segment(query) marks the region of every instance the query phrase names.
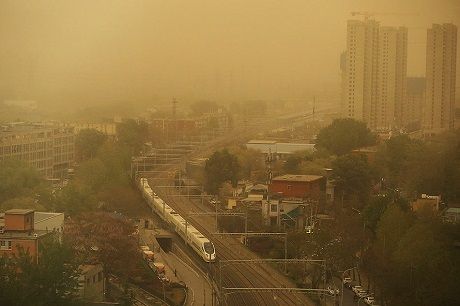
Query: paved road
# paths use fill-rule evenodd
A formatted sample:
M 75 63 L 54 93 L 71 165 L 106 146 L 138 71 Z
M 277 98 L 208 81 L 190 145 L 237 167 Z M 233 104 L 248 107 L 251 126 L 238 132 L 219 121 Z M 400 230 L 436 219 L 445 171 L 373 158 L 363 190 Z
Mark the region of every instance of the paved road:
M 209 283 L 202 271 L 193 264 L 193 260 L 189 259 L 185 252 L 181 251 L 180 247 L 174 244 L 174 253 L 172 252 L 167 253 L 162 250 L 154 237 L 155 231 L 146 229 L 140 229 L 141 240 L 151 247 L 153 244 L 155 255 L 155 262 L 161 262 L 165 264 L 166 275 L 171 281 L 178 282 L 183 281 L 188 287 L 187 305 L 212 305 L 212 291 Z M 180 259 L 175 253 L 179 253 Z
M 352 290 L 344 286 L 343 299 L 343 306 L 353 306 L 358 302 L 354 301 L 354 295 Z M 334 282 L 335 286 L 341 290 L 342 290 L 342 282 L 340 278 L 336 277 L 333 278 L 333 284 Z M 338 296 L 338 299 L 340 303 L 341 297 L 342 296 Z

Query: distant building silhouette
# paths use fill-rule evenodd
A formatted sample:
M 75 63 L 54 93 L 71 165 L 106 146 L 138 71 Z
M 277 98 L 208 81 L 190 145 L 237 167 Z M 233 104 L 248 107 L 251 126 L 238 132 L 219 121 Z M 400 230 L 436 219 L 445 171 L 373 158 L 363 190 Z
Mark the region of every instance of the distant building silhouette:
M 432 28 L 427 31 L 426 81 L 426 96 L 424 110 L 423 130 L 425 135 L 431 135 L 439 133 L 446 130 L 454 128 L 455 112 L 456 69 L 457 43 L 457 27 L 452 24 L 433 24 Z

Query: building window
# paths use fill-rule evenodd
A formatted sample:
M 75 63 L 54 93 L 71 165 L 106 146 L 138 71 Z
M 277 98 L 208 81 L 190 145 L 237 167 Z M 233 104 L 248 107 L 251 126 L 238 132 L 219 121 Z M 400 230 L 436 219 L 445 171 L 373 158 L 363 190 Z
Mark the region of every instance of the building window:
M 270 207 L 271 212 L 277 212 L 277 204 L 271 204 Z
M 287 189 L 290 190 L 292 190 L 293 185 L 292 187 L 292 185 L 287 185 Z
M 98 272 L 98 281 L 99 283 L 102 279 L 102 272 Z
M 12 248 L 12 242 L 9 240 L 0 240 L 0 249 L 3 250 L 11 250 Z

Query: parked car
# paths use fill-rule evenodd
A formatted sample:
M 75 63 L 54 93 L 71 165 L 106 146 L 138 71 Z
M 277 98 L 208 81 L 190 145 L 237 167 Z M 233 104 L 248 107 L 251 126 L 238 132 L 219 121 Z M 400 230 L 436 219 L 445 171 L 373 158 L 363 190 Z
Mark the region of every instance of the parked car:
M 374 305 L 374 303 L 375 301 L 373 296 L 368 296 L 364 298 L 364 302 L 368 305 Z
M 355 293 L 357 293 L 358 290 L 363 290 L 362 286 L 358 285 L 354 285 L 356 286 L 352 286 L 352 291 Z
M 328 293 L 332 295 L 338 295 L 340 294 L 340 290 L 339 289 L 334 287 L 328 286 L 327 289 Z
M 356 294 L 359 298 L 363 298 L 369 295 L 367 291 L 363 290 L 358 290 L 356 293 Z

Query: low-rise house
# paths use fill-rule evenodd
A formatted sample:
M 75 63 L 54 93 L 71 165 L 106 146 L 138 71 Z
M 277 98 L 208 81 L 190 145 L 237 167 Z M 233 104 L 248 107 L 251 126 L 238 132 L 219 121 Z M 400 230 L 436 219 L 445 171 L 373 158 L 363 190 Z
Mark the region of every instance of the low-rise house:
M 420 198 L 417 199 L 411 203 L 412 210 L 415 212 L 423 210 L 428 210 L 434 212 L 432 213 L 437 213 L 439 210 L 439 205 L 441 201 L 441 196 L 431 196 L 426 194 L 422 194 Z
M 263 200 L 262 203 L 262 216 L 265 224 L 274 226 L 283 224 L 301 231 L 307 225 L 313 222 L 313 214 L 316 213 L 316 206 L 301 199 L 270 199 L 269 201 Z
M 41 242 L 51 235 L 58 235 L 62 233 L 63 223 L 61 223 L 57 220 L 63 220 L 63 214 L 56 214 L 56 216 L 50 216 L 45 213 L 41 214 L 29 209 L 11 209 L 6 211 L 0 218 L 0 257 L 18 255 L 21 249 L 29 253 L 38 263 L 39 259 L 39 247 Z M 48 224 L 51 228 L 46 228 Z
M 260 195 L 266 198 L 268 191 L 268 186 L 264 184 L 256 184 L 247 189 L 247 191 L 248 197 L 252 195 Z
M 314 175 L 298 175 L 288 174 L 273 178 L 271 183 L 269 186 L 269 194 L 276 194 L 284 198 L 293 198 L 309 200 L 320 201 L 324 200 L 325 196 L 326 186 L 326 178 L 322 176 Z

